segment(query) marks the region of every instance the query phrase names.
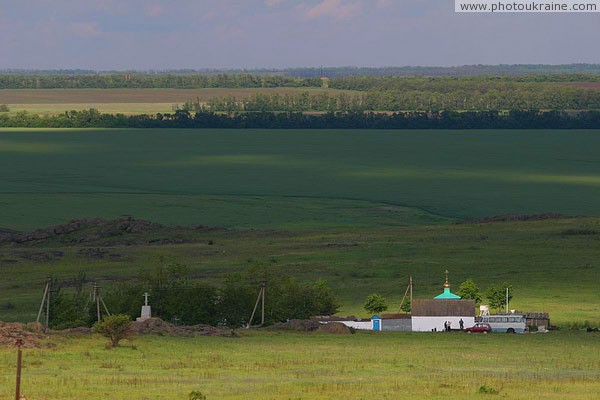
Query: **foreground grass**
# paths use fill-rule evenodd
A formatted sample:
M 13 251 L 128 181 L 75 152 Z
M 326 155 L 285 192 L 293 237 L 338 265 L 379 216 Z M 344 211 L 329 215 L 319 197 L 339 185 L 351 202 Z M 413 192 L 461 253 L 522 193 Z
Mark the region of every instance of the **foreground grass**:
M 209 399 L 369 399 L 374 397 L 388 399 L 445 399 L 490 398 L 489 394 L 478 393 L 482 386 L 498 392 L 500 398 L 537 399 L 595 399 L 600 389 L 600 342 L 595 334 L 562 332 L 543 335 L 499 335 L 366 333 L 346 336 L 308 335 L 264 333 L 246 333 L 240 338 L 198 338 L 142 337 L 118 349 L 106 350 L 102 337 L 53 339 L 58 347 L 47 350 L 25 350 L 23 391 L 29 398 L 46 400 L 59 399 L 187 399 L 190 391 L 201 391 Z M 0 399 L 10 399 L 13 393 L 15 350 L 0 349 Z
M 390 311 L 397 311 L 410 274 L 414 279 L 414 298 L 431 298 L 440 293 L 445 269 L 449 269 L 453 291 L 466 278 L 472 278 L 484 289 L 506 281 L 514 287 L 514 298 L 510 308 L 532 312 L 549 312 L 554 324 L 562 325 L 574 322 L 600 324 L 598 283 L 600 278 L 600 218 L 572 218 L 529 222 L 394 227 L 375 229 L 352 229 L 292 231 L 258 230 L 185 231 L 183 236 L 196 242 L 176 245 L 116 245 L 103 248 L 114 257 L 98 259 L 86 257 L 85 250 L 89 247 L 95 248 L 94 244 L 69 246 L 57 243 L 40 246 L 0 246 L 0 320 L 33 320 L 37 312 L 46 277 L 52 275 L 60 279 L 71 279 L 81 272 L 85 272 L 89 280 L 99 280 L 105 289 L 117 283 L 137 276 L 140 271 L 154 269 L 164 260 L 189 265 L 192 279 L 220 284 L 226 274 L 244 270 L 256 260 L 264 261 L 301 280 L 325 279 L 341 301 L 340 313 L 366 316 L 361 304 L 369 293 L 379 292 L 389 299 Z M 168 233 L 158 232 L 148 238 L 164 238 Z

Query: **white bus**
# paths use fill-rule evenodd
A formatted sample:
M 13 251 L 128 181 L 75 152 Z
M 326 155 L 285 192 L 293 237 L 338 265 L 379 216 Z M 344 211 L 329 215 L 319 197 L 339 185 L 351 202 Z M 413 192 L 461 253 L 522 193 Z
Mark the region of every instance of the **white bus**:
M 489 324 L 492 328 L 492 332 L 513 333 L 522 333 L 526 332 L 526 316 L 523 314 L 499 314 L 495 315 L 490 315 L 482 316 L 478 318 L 478 322 L 485 323 Z

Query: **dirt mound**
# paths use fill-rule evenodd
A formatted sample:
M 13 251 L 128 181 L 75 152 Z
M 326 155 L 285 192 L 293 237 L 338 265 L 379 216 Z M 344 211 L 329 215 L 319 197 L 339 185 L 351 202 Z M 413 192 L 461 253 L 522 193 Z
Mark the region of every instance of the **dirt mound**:
M 488 217 L 479 218 L 479 219 L 468 220 L 457 222 L 457 224 L 473 224 L 482 223 L 505 222 L 537 221 L 551 219 L 557 219 L 572 218 L 563 214 L 555 213 L 543 213 L 541 214 L 507 214 Z
M 284 331 L 309 332 L 327 333 L 336 334 L 351 334 L 351 330 L 345 325 L 339 322 L 329 322 L 325 324 L 321 323 L 316 320 L 290 320 L 290 321 L 283 323 L 276 324 L 270 329 Z
M 8 229 L 0 228 L 0 240 L 2 240 L 4 238 L 9 238 L 18 233 L 17 231 L 12 230 Z
M 272 326 L 271 329 L 276 330 L 290 331 L 311 332 L 318 330 L 321 325 L 323 325 L 318 322 L 313 320 L 301 320 L 293 319 L 295 320 L 290 320 L 284 323 L 279 323 Z
M 48 336 L 44 334 L 42 325 L 38 323 L 29 323 L 25 324 L 19 323 L 8 323 L 0 322 L 0 346 L 16 347 L 17 338 L 23 341 L 22 347 L 27 348 L 31 348 L 52 347 L 52 344 L 46 343 L 40 343 L 40 340 L 48 338 Z
M 25 233 L 14 233 L 0 236 L 0 241 L 9 241 L 15 244 L 36 244 L 52 240 L 56 240 L 63 243 L 82 243 L 96 241 L 99 239 L 123 235 L 128 233 L 135 234 L 156 231 L 162 228 L 160 224 L 129 217 L 111 220 L 106 220 L 101 218 L 81 219 L 73 220 L 66 224 L 60 225 Z
M 70 335 L 89 335 L 93 333 L 92 329 L 88 327 L 77 327 L 75 328 L 71 328 L 62 330 L 57 333 L 63 334 Z
M 342 323 L 338 322 L 330 322 L 328 323 L 320 326 L 317 330 L 317 332 L 321 333 L 338 334 L 350 334 L 352 333 L 349 327 Z
M 77 219 L 65 224 L 37 230 L 30 232 L 17 232 L 5 230 L 0 231 L 0 245 L 5 244 L 16 246 L 31 246 L 40 244 L 55 243 L 70 245 L 85 244 L 91 248 L 81 250 L 81 255 L 93 259 L 118 259 L 120 255 L 114 255 L 97 247 L 108 247 L 116 245 L 166 245 L 188 243 L 194 240 L 192 233 L 199 232 L 214 232 L 227 231 L 226 228 L 209 227 L 205 226 L 182 227 L 178 226 L 166 227 L 160 224 L 144 220 L 140 220 L 129 217 L 120 219 L 106 220 L 101 218 Z
M 166 322 L 159 318 L 150 318 L 143 321 L 134 321 L 131 328 L 131 333 L 138 334 L 152 334 L 189 337 L 196 336 L 209 336 L 234 337 L 238 335 L 233 330 L 229 329 L 223 329 L 207 325 L 179 326 Z

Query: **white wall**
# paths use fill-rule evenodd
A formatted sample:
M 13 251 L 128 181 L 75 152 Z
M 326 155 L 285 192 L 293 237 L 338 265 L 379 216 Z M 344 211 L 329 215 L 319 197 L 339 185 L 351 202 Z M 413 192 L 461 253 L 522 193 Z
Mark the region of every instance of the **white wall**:
M 462 317 L 464 324 L 464 328 L 472 327 L 475 323 L 475 318 L 473 317 L 447 316 L 449 317 L 418 317 L 412 316 L 412 331 L 417 332 L 431 332 L 435 328 L 439 331 L 444 331 L 444 322 L 449 321 L 452 323 L 451 328 L 454 329 L 460 329 L 460 325 L 459 322 Z

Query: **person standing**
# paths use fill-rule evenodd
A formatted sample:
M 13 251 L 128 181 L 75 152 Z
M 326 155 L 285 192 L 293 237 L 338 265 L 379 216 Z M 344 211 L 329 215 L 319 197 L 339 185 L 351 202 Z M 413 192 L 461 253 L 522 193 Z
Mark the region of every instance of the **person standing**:
M 464 322 L 462 318 L 459 321 L 460 330 L 463 330 L 464 328 Z

